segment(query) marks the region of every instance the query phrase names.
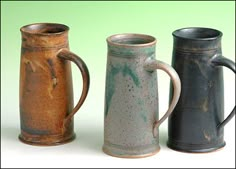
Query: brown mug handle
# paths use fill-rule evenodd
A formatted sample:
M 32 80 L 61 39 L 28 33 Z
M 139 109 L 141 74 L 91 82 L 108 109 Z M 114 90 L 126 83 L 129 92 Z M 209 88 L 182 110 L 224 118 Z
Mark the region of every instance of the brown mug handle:
M 219 56 L 213 57 L 213 60 L 212 58 L 211 63 L 215 66 L 224 66 L 228 68 L 234 72 L 235 74 L 236 72 L 235 67 L 235 63 L 232 61 L 222 56 L 218 55 Z M 224 118 L 226 119 L 222 121 L 217 127 L 219 129 L 223 128 L 234 116 L 235 114 L 235 105 L 233 109 L 231 112 L 227 117 L 228 118 Z
M 163 121 L 171 114 L 177 103 L 179 99 L 181 90 L 181 84 L 180 79 L 176 71 L 169 65 L 165 63 L 158 60 L 148 58 L 145 62 L 144 68 L 148 71 L 152 71 L 151 72 L 157 69 L 160 69 L 166 72 L 170 77 L 173 82 L 172 85 L 173 83 L 174 92 L 172 100 L 170 103 L 169 107 L 167 111 L 164 115 L 160 120 L 156 120 L 153 127 L 153 136 L 156 137 L 157 137 L 158 132 L 158 128 Z
M 64 126 L 65 126 L 69 123 L 71 119 L 79 109 L 81 107 L 85 100 L 88 93 L 90 82 L 90 78 L 88 69 L 85 63 L 80 57 L 66 49 L 62 49 L 58 52 L 57 56 L 58 58 L 66 60 L 69 60 L 75 63 L 80 70 L 82 75 L 83 81 L 83 87 L 81 95 L 79 100 L 75 107 L 73 109 L 71 113 L 65 118 L 64 122 Z

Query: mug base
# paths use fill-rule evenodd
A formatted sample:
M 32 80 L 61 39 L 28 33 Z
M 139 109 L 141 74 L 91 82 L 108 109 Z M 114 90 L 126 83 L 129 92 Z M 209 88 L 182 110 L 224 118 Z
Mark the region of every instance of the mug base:
M 226 144 L 224 141 L 222 144 L 217 145 L 213 147 L 209 147 L 205 148 L 204 147 L 198 148 L 195 147 L 198 145 L 193 145 L 179 146 L 179 145 L 168 142 L 167 145 L 170 149 L 172 149 L 176 151 L 188 153 L 208 153 L 217 151 L 222 149 Z
M 115 157 L 122 158 L 143 158 L 155 155 L 156 154 L 160 151 L 160 147 L 158 147 L 153 151 L 147 152 L 149 153 L 144 153 L 134 154 L 130 152 L 128 153 L 129 152 L 120 153 L 115 153 L 120 151 L 119 150 L 115 151 L 110 149 L 105 146 L 104 145 L 102 149 L 105 154 Z
M 47 140 L 38 139 L 38 140 L 30 138 L 27 138 L 27 140 L 24 136 L 23 137 L 21 133 L 18 138 L 21 142 L 22 142 L 26 144 L 37 146 L 54 146 L 68 143 L 72 141 L 76 138 L 76 135 L 73 133 L 71 136 L 62 138 L 60 139 L 54 139 L 56 140 L 51 139 L 50 140 L 50 136 L 48 137 L 49 139 Z

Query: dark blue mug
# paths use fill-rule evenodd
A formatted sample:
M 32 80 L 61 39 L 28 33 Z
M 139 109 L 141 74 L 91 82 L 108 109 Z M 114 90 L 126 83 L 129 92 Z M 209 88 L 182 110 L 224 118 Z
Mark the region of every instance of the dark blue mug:
M 193 28 L 185 28 L 177 30 L 173 32 L 174 39 L 172 61 L 172 65 L 178 74 L 181 80 L 181 85 L 182 91 L 178 102 L 173 112 L 169 117 L 168 130 L 168 141 L 167 145 L 171 148 L 176 150 L 188 152 L 208 152 L 216 150 L 225 146 L 224 135 L 224 127 L 235 114 L 235 107 L 228 117 L 224 119 L 224 98 L 223 73 L 222 66 L 226 66 L 235 73 L 235 63 L 232 61 L 222 56 L 221 43 L 222 32 L 214 29 L 206 28 L 200 28 L 197 27 Z M 170 90 L 170 98 L 172 98 L 172 87 Z

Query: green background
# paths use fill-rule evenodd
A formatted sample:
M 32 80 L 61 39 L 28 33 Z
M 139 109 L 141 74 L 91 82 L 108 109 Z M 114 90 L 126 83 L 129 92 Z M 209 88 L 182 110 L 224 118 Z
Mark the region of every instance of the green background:
M 185 27 L 208 27 L 217 29 L 223 32 L 222 44 L 222 48 L 224 56 L 235 61 L 235 2 L 231 1 L 157 1 L 147 2 L 143 1 L 131 2 L 106 2 L 100 1 L 96 2 L 90 1 L 86 2 L 80 1 L 53 1 L 49 2 L 31 1 L 9 2 L 5 1 L 1 3 L 1 118 L 1 130 L 13 131 L 16 137 L 20 130 L 19 125 L 19 75 L 21 40 L 20 27 L 28 24 L 42 22 L 49 22 L 67 24 L 70 28 L 69 35 L 70 49 L 84 60 L 89 69 L 91 78 L 91 84 L 88 96 L 84 104 L 75 117 L 75 129 L 78 137 L 82 137 L 86 132 L 90 132 L 89 128 L 97 128 L 98 134 L 96 135 L 99 140 L 99 146 L 103 143 L 102 137 L 103 123 L 104 101 L 107 46 L 106 39 L 109 35 L 120 33 L 139 33 L 152 35 L 157 38 L 156 54 L 156 58 L 169 64 L 171 63 L 171 59 L 173 43 L 172 32 L 177 29 Z M 226 100 L 225 105 L 226 113 L 229 112 L 235 103 L 235 75 L 230 71 L 224 68 L 225 78 L 225 96 Z M 169 90 L 169 78 L 165 73 L 158 71 L 160 107 L 160 114 L 164 114 L 167 109 Z M 76 66 L 72 65 L 73 70 L 74 92 L 75 101 L 77 101 L 81 92 L 81 76 L 79 71 Z M 167 138 L 166 127 L 167 121 L 161 127 L 162 140 L 162 148 Z M 91 135 L 97 133 L 92 131 Z
M 104 2 L 100 1 L 96 2 L 71 1 L 65 2 L 61 1 L 43 2 L 38 1 L 34 2 L 20 1 L 22 2 L 1 2 L 1 68 L 2 110 L 8 110 L 9 116 L 18 111 L 11 112 L 12 108 L 18 108 L 18 92 L 21 37 L 19 28 L 27 24 L 42 22 L 53 22 L 67 24 L 70 28 L 69 36 L 70 50 L 81 56 L 88 66 L 91 76 L 91 86 L 88 99 L 90 103 L 102 107 L 103 105 L 106 64 L 106 51 L 107 53 L 106 38 L 111 35 L 118 33 L 141 33 L 151 35 L 157 37 L 157 59 L 164 61 L 170 64 L 172 51 L 172 32 L 179 28 L 196 26 L 201 27 L 208 27 L 217 29 L 223 32 L 222 45 L 224 55 L 234 61 L 235 55 L 235 2 L 220 2 L 216 1 L 206 2 L 197 1 L 183 2 L 179 1 L 175 2 L 168 1 L 144 2 Z M 75 100 L 80 96 L 80 74 L 76 67 L 73 65 Z M 163 91 L 160 85 L 160 96 L 164 90 L 163 95 L 159 97 L 167 103 L 168 89 L 164 84 Z M 158 82 L 168 84 L 168 77 L 160 72 L 160 77 L 165 79 Z M 92 101 L 93 97 L 103 102 Z M 103 110 L 98 110 L 101 112 L 92 112 L 102 114 Z M 227 73 L 226 78 L 232 74 Z M 232 78 L 229 81 L 235 82 Z

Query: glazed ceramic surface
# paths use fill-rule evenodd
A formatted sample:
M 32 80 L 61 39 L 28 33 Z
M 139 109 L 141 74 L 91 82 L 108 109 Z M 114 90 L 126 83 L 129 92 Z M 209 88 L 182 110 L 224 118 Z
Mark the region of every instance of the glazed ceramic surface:
M 20 72 L 20 111 L 21 133 L 19 137 L 22 142 L 35 145 L 54 145 L 64 143 L 70 141 L 74 138 L 73 123 L 73 116 L 78 110 L 86 98 L 89 87 L 89 73 L 85 63 L 76 55 L 69 51 L 68 36 L 68 32 L 69 28 L 66 25 L 50 23 L 40 23 L 36 24 L 27 25 L 21 28 L 22 38 Z M 74 108 L 73 101 L 73 90 L 71 69 L 70 60 L 72 61 L 80 68 L 83 78 L 83 89 L 80 100 Z
M 182 87 L 181 95 L 178 103 L 173 112 L 169 118 L 169 133 L 168 146 L 177 150 L 189 152 L 207 152 L 217 150 L 225 145 L 224 136 L 224 126 L 235 114 L 235 107 L 228 117 L 224 121 L 224 100 L 223 71 L 221 66 L 225 66 L 231 69 L 235 74 L 235 63 L 222 56 L 221 41 L 222 33 L 218 30 L 207 28 L 183 28 L 185 29 L 180 29 L 173 32 L 174 40 L 173 54 L 172 61 L 172 65 L 180 76 Z M 172 88 L 170 92 L 170 98 L 172 95 Z
M 113 35 L 107 39 L 108 44 L 108 48 L 106 80 L 104 124 L 104 144 L 103 148 L 104 152 L 112 156 L 133 158 L 138 157 L 143 157 L 152 155 L 159 151 L 158 127 L 170 114 L 178 99 L 180 91 L 180 82 L 177 74 L 171 67 L 164 63 L 155 59 L 155 49 L 156 41 L 154 37 L 140 34 L 120 34 L 118 35 Z M 171 77 L 174 83 L 175 92 L 171 106 L 165 115 L 158 122 L 158 102 L 157 79 L 156 69 L 161 69 L 167 72 Z

